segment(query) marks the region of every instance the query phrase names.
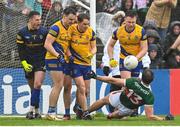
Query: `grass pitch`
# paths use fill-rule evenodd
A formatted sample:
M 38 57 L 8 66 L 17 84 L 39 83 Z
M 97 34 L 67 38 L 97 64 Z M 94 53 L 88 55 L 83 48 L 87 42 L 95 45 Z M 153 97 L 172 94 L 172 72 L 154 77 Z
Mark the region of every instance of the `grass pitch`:
M 176 116 L 174 121 L 150 121 L 145 118 L 145 116 L 131 117 L 126 118 L 128 119 L 121 120 L 115 119 L 117 120 L 107 120 L 105 115 L 100 114 L 102 115 L 97 114 L 99 115 L 95 115 L 93 120 L 77 120 L 74 118 L 71 119 L 73 120 L 65 121 L 53 121 L 45 120 L 44 118 L 41 120 L 28 120 L 24 117 L 0 117 L 0 126 L 180 126 L 180 116 Z

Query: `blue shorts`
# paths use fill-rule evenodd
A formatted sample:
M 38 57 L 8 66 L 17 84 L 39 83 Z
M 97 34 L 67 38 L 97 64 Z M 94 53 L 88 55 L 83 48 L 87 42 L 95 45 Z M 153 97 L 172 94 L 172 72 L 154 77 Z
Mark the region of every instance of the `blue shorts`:
M 63 65 L 60 63 L 59 62 L 57 59 L 47 59 L 45 60 L 46 70 L 51 71 L 63 71 L 64 74 L 64 65 Z
M 91 66 L 84 65 L 72 64 L 71 63 L 72 67 L 72 77 L 74 78 L 78 77 L 83 76 L 83 79 L 86 80 L 90 80 L 90 79 L 87 75 L 88 72 L 91 71 Z
M 131 72 L 131 76 L 134 77 L 138 77 L 142 68 L 143 68 L 142 61 L 138 62 L 138 65 L 135 69 L 129 70 L 125 68 L 123 63 L 124 61 L 125 60 L 120 58 L 120 62 L 119 60 L 120 66 L 119 67 L 120 71 L 130 71 Z
M 71 77 L 72 73 L 72 64 L 66 63 L 64 66 L 64 74 L 66 75 L 70 75 Z

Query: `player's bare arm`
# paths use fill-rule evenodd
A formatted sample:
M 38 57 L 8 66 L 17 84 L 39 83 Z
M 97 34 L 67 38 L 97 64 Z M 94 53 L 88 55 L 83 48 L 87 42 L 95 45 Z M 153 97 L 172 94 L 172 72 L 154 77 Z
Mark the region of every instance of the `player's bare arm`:
M 120 86 L 121 87 L 125 85 L 125 79 L 120 79 L 106 76 L 103 76 L 97 75 L 96 79 L 107 83 L 114 84 L 117 86 Z
M 96 41 L 91 41 L 90 46 L 91 46 L 91 50 L 90 50 L 92 54 L 92 55 L 96 54 L 97 50 L 96 43 Z
M 140 51 L 136 56 L 136 57 L 138 60 L 142 58 L 147 52 L 148 49 L 147 40 L 143 40 L 145 41 L 141 41 L 140 46 L 141 51 L 140 49 Z
M 52 45 L 56 39 L 56 38 L 49 34 L 48 34 L 45 41 L 44 47 L 53 55 L 57 57 L 59 56 L 59 53 L 55 51 L 55 50 Z
M 148 119 L 149 120 L 160 120 L 158 121 L 166 120 L 164 118 L 157 116 L 153 114 L 153 105 L 145 105 L 144 108 L 145 108 L 145 112 L 146 116 Z

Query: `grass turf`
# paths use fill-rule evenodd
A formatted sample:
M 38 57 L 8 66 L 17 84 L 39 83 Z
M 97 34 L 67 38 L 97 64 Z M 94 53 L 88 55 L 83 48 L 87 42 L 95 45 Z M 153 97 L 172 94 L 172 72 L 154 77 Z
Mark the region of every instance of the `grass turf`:
M 150 121 L 145 118 L 145 116 L 132 117 L 128 117 L 128 119 L 122 120 L 117 120 L 119 119 L 113 120 L 107 120 L 105 116 L 101 115 L 97 114 L 99 115 L 95 115 L 93 120 L 77 120 L 74 118 L 71 119 L 73 120 L 65 121 L 53 121 L 45 120 L 44 118 L 41 120 L 28 120 L 23 117 L 0 117 L 0 126 L 70 126 L 74 125 L 79 126 L 179 126 L 180 124 L 180 116 L 176 116 L 174 121 Z

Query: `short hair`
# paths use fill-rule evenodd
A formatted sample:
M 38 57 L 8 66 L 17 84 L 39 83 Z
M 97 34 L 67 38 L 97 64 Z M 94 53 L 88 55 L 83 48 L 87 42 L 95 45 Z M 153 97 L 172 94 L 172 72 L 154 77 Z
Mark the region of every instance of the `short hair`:
M 90 18 L 87 14 L 83 13 L 80 13 L 77 18 L 78 22 L 81 22 L 85 19 L 90 20 Z
M 136 11 L 132 10 L 128 10 L 125 15 L 125 17 L 129 17 L 134 18 L 132 17 L 137 17 L 137 15 Z
M 149 84 L 153 81 L 154 77 L 154 75 L 151 69 L 145 69 L 142 73 L 142 79 L 143 83 L 148 84 Z
M 40 13 L 36 11 L 31 11 L 28 16 L 28 19 L 30 19 L 35 15 L 39 15 L 40 17 Z
M 76 15 L 76 10 L 72 7 L 68 7 L 64 9 L 63 12 L 64 15 L 68 15 L 71 14 Z

